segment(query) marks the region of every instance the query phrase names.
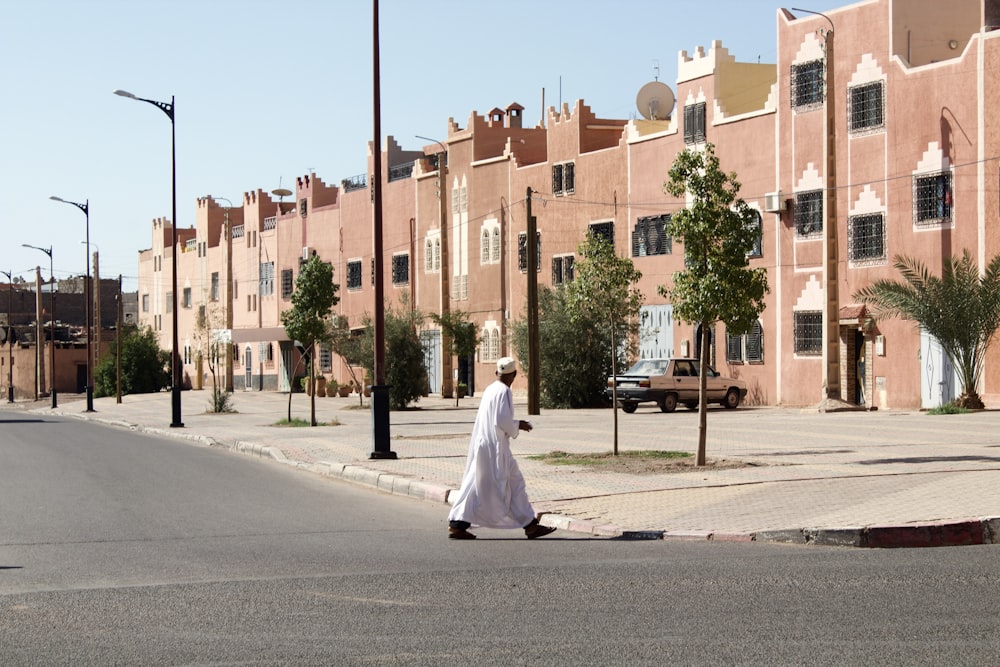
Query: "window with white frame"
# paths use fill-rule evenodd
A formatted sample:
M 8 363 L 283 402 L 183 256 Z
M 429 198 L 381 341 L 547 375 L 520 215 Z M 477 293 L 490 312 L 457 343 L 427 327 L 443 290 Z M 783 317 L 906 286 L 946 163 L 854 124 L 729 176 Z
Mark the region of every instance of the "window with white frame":
M 500 332 L 499 327 L 491 323 L 487 323 L 481 332 L 480 345 L 480 361 L 486 362 L 495 361 L 500 357 Z
M 274 294 L 275 262 L 264 262 L 259 264 L 259 296 L 268 296 Z
M 409 284 L 409 253 L 400 253 L 392 255 L 392 284 L 395 286 L 404 286 Z
M 791 65 L 791 77 L 790 82 L 791 104 L 792 109 L 798 112 L 808 111 L 820 108 L 825 100 L 824 59 L 818 59 L 808 62 Z
M 492 229 L 491 248 L 491 263 L 499 263 L 501 258 L 501 236 L 499 223 Z
M 823 326 L 822 311 L 794 311 L 793 316 L 793 350 L 796 355 L 807 356 L 822 356 Z
M 347 289 L 350 291 L 356 291 L 362 289 L 362 264 L 361 260 L 352 260 L 347 262 Z
M 434 232 L 426 237 L 424 249 L 424 265 L 425 273 L 431 273 L 440 272 L 441 268 L 441 240 L 438 232 Z
M 915 176 L 913 180 L 914 222 L 918 226 L 939 224 L 950 222 L 952 218 L 952 175 L 949 171 L 934 174 Z
M 794 207 L 794 219 L 796 235 L 801 238 L 808 238 L 821 236 L 823 231 L 823 190 L 818 190 L 796 193 Z
M 763 329 L 761 323 L 758 321 L 753 324 L 750 333 L 741 335 L 732 335 L 726 334 L 726 359 L 728 363 L 763 363 Z
M 480 264 L 486 264 L 490 263 L 490 230 L 484 225 L 482 228 L 480 236 Z
M 866 84 L 850 87 L 848 91 L 848 126 L 851 134 L 866 134 L 879 131 L 884 129 L 884 81 L 875 81 Z
M 637 257 L 672 254 L 672 238 L 666 234 L 666 226 L 672 217 L 668 214 L 642 217 L 637 218 L 632 234 L 632 256 Z
M 490 219 L 485 221 L 481 229 L 480 238 L 480 261 L 483 265 L 488 264 L 499 263 L 500 259 L 500 234 L 499 223 L 494 219 Z
M 862 263 L 867 264 L 883 262 L 887 260 L 884 213 L 878 212 L 856 215 L 848 217 L 848 258 L 853 263 Z
M 684 106 L 684 140 L 685 144 L 693 144 L 705 142 L 706 136 L 706 102 L 700 102 Z

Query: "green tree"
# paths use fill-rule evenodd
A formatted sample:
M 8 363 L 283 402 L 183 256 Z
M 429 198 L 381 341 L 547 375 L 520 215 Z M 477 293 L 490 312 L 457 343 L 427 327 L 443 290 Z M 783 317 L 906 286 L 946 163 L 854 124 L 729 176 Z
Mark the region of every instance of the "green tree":
M 639 313 L 645 297 L 636 286 L 642 275 L 628 257 L 618 257 L 615 253 L 613 244 L 604 238 L 588 233 L 586 240 L 578 249 L 579 260 L 574 264 L 574 279 L 566 285 L 566 301 L 571 320 L 575 325 L 587 321 L 606 321 L 611 343 L 606 349 L 606 353 L 611 362 L 611 376 L 617 375 L 620 352 L 635 344 L 638 338 Z M 613 454 L 618 455 L 618 429 L 617 396 L 613 395 Z
M 123 328 L 121 351 L 121 382 L 123 395 L 159 392 L 170 385 L 170 353 L 160 348 L 156 334 L 149 326 L 142 329 Z M 94 370 L 95 386 L 95 395 L 99 397 L 116 395 L 117 383 L 117 360 L 116 351 L 113 347 L 111 352 L 105 355 Z
M 607 321 L 595 319 L 588 313 L 583 313 L 574 320 L 567 305 L 567 294 L 564 288 L 551 289 L 543 286 L 538 291 L 539 320 L 540 403 L 542 407 L 559 409 L 593 407 L 605 404 L 604 392 L 611 367 L 608 350 L 612 349 L 610 328 Z M 528 368 L 528 344 L 527 321 L 523 319 L 510 324 L 513 347 L 524 368 Z
M 686 150 L 677 155 L 663 189 L 676 198 L 689 197 L 689 206 L 673 214 L 666 230 L 667 234 L 684 244 L 686 269 L 674 274 L 672 285 L 657 288 L 660 294 L 670 299 L 676 319 L 700 326 L 702 338 L 700 345 L 702 367 L 708 365 L 710 328 L 716 321 L 722 321 L 731 335 L 748 333 L 765 307 L 764 298 L 769 291 L 765 268 L 749 268 L 748 258 L 760 234 L 757 215 L 739 196 L 740 186 L 735 173 L 722 172 L 712 144 L 707 144 L 704 151 Z M 699 440 L 696 465 L 705 465 L 707 420 L 706 375 L 700 372 Z
M 427 386 L 427 374 L 424 359 L 424 350 L 417 331 L 417 325 L 425 318 L 420 311 L 409 307 L 409 297 L 403 295 L 403 308 L 398 311 L 390 307 L 385 310 L 384 319 L 385 357 L 386 362 L 385 381 L 389 388 L 389 401 L 391 410 L 402 410 L 422 396 Z M 370 377 L 374 377 L 374 323 L 369 315 L 364 318 L 365 326 L 361 348 L 361 363 Z
M 944 259 L 941 277 L 933 276 L 923 263 L 913 258 L 897 255 L 893 266 L 902 274 L 904 281 L 880 280 L 854 294 L 855 300 L 874 305 L 872 315 L 875 320 L 896 317 L 912 320 L 937 340 L 959 373 L 963 393 L 956 401 L 957 406 L 981 410 L 984 406 L 978 391 L 987 351 L 1000 324 L 1000 256 L 994 257 L 982 275 L 966 249 L 961 259 L 950 257 Z
M 315 377 L 316 344 L 330 339 L 331 308 L 339 302 L 339 285 L 333 282 L 333 269 L 331 265 L 321 260 L 318 255 L 313 255 L 301 266 L 291 298 L 292 308 L 281 313 L 281 321 L 289 338 L 300 342 L 310 353 L 310 380 Z M 312 427 L 317 425 L 315 413 L 315 391 L 310 391 L 310 418 Z M 291 401 L 291 390 L 289 396 L 289 413 Z

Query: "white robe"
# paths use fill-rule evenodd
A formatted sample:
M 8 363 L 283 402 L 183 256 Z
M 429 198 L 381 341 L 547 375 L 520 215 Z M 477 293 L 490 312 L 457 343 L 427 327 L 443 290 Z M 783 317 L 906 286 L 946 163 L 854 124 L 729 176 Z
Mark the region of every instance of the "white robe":
M 449 520 L 464 521 L 475 525 L 492 528 L 522 528 L 535 519 L 535 513 L 527 497 L 524 479 L 510 449 L 510 439 L 518 437 L 520 420 L 514 418 L 512 394 L 509 387 L 498 379 L 487 387 L 483 394 L 473 429 L 466 468 L 458 495 L 449 515 Z

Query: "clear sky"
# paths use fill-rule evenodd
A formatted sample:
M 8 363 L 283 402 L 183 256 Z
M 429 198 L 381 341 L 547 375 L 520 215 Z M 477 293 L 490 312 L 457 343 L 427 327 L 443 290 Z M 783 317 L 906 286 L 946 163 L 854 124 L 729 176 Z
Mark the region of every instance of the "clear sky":
M 329 185 L 366 171 L 366 145 L 372 134 L 372 2 L 368 0 L 14 0 L 3 5 L 0 80 L 0 196 L 4 239 L 0 268 L 31 280 L 37 265 L 48 278 L 49 257 L 22 244 L 52 248 L 55 273 L 60 279 L 86 271 L 85 217 L 77 208 L 48 200 L 53 195 L 90 205 L 91 248 L 99 251 L 102 277 L 124 276 L 126 290 L 137 288 L 138 251 L 151 246 L 151 220 L 171 215 L 170 120 L 154 106 L 112 95 L 116 88 L 166 103 L 175 95 L 178 227 L 193 226 L 197 198 L 209 194 L 239 203 L 244 192 L 294 186 L 295 178 L 313 172 Z M 780 2 L 769 0 L 592 0 L 380 0 L 382 134 L 393 136 L 406 150 L 417 150 L 427 143 L 414 135 L 444 139 L 449 116 L 465 127 L 470 114 L 517 102 L 525 107 L 524 124 L 532 127 L 541 119 L 543 89 L 546 107 L 583 99 L 600 118 L 633 118 L 637 90 L 656 77 L 674 87 L 678 54 L 720 40 L 739 61 L 775 63 L 775 29 Z M 847 0 L 800 0 L 820 12 L 848 4 Z

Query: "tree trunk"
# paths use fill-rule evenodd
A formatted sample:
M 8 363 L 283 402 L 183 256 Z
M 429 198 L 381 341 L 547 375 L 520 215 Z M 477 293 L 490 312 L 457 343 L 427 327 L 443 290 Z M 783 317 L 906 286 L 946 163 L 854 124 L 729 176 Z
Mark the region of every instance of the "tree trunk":
M 697 466 L 706 466 L 707 415 L 707 383 L 705 370 L 709 360 L 709 349 L 708 344 L 710 339 L 708 323 L 701 322 L 701 349 L 699 375 L 699 430 L 698 447 L 696 461 Z

